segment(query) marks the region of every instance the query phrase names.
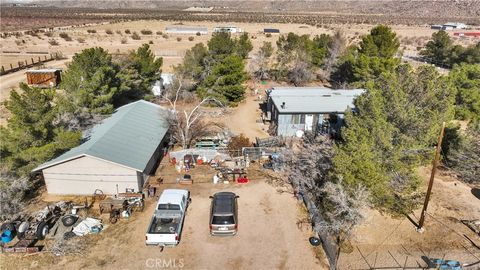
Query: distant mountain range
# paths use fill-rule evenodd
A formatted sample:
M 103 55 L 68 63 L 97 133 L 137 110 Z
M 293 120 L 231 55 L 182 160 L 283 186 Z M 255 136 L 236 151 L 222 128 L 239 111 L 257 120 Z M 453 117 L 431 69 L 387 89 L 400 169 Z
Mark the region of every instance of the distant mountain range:
M 234 12 L 239 11 L 243 12 L 274 13 L 318 13 L 320 17 L 322 13 L 343 15 L 348 14 L 355 15 L 366 14 L 376 16 L 385 16 L 417 18 L 427 17 L 432 18 L 468 18 L 477 21 L 480 16 L 480 0 L 294 0 L 290 1 L 282 0 L 215 0 L 199 1 L 177 0 L 56 0 L 2 0 L 2 5 L 31 6 L 51 6 L 63 8 L 85 8 L 110 9 L 149 9 L 172 10 L 181 10 L 190 7 L 213 7 L 212 12 Z

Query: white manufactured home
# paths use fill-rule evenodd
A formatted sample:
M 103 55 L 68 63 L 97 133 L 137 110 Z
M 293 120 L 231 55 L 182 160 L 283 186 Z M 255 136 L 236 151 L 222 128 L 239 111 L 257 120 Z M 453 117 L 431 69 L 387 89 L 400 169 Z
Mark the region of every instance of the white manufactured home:
M 92 195 L 98 188 L 106 194 L 115 194 L 119 192 L 125 192 L 127 188 L 136 191 L 141 191 L 149 175 L 154 173 L 161 159 L 168 144 L 167 132 L 169 127 L 166 118 L 166 111 L 158 105 L 144 101 L 138 101 L 118 108 L 114 114 L 92 129 L 90 136 L 80 145 L 58 157 L 37 167 L 33 172 L 42 173 L 49 194 L 78 195 Z

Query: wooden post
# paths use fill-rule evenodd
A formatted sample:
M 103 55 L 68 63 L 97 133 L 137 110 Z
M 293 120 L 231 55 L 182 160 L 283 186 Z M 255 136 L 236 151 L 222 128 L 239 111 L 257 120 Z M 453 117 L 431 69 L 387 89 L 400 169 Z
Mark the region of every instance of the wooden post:
M 417 229 L 418 232 L 423 232 L 423 227 L 425 219 L 425 215 L 427 210 L 428 205 L 432 189 L 436 170 L 440 156 L 441 146 L 444 134 L 445 126 L 445 121 L 444 123 L 443 121 L 442 126 L 438 140 L 434 160 L 432 165 L 432 169 L 429 183 L 426 195 L 424 204 Z
M 31 60 L 32 64 L 34 64 L 34 60 L 32 56 Z

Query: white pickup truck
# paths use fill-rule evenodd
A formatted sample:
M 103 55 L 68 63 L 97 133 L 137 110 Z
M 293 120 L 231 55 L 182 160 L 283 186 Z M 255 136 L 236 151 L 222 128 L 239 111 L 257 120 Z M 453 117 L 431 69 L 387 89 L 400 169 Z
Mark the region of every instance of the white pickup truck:
M 179 242 L 185 216 L 186 209 L 190 201 L 190 194 L 188 190 L 176 189 L 165 189 L 161 195 L 156 206 L 154 214 L 145 236 L 146 245 L 154 245 L 163 247 L 166 246 L 176 246 Z

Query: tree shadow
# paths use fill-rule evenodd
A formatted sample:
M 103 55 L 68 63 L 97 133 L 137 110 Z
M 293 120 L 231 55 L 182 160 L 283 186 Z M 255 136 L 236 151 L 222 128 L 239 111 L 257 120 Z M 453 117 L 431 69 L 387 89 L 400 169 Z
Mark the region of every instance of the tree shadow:
M 478 188 L 472 188 L 471 191 L 472 195 L 473 195 L 478 199 L 480 200 L 480 189 Z

